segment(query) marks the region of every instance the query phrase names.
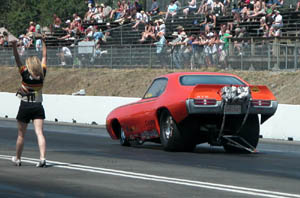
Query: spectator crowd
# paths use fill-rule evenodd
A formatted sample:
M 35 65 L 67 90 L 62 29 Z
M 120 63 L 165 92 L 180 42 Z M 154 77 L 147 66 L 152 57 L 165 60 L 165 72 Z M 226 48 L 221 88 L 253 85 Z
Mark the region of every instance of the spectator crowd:
M 248 36 L 247 29 L 240 25 L 245 22 L 259 22 L 260 26 L 256 34 L 265 37 L 280 37 L 282 34 L 283 18 L 279 10 L 283 5 L 283 0 L 240 0 L 232 2 L 229 0 L 189 0 L 187 5 L 181 5 L 181 1 L 171 0 L 164 13 L 162 12 L 157 0 L 152 0 L 152 5 L 148 10 L 144 10 L 142 5 L 139 0 L 129 1 L 122 0 L 117 2 L 117 6 L 114 8 L 104 3 L 99 3 L 89 0 L 87 6 L 87 10 L 84 16 L 78 16 L 75 12 L 71 18 L 64 21 L 57 15 L 53 13 L 53 21 L 49 28 L 50 33 L 62 32 L 57 39 L 62 41 L 69 40 L 76 42 L 81 41 L 93 41 L 100 54 L 101 54 L 101 46 L 109 40 L 113 35 L 111 23 L 121 25 L 125 23 L 132 23 L 132 31 L 136 31 L 143 30 L 139 41 L 141 43 L 151 43 L 157 47 L 156 52 L 160 58 L 165 57 L 158 54 L 171 53 L 173 65 L 177 68 L 181 68 L 189 66 L 193 67 L 193 62 L 202 61 L 206 66 L 217 65 L 222 65 L 227 68 L 227 60 L 230 38 L 243 38 Z M 42 31 L 40 25 L 34 22 L 30 22 L 25 34 L 19 35 L 19 54 L 24 54 L 25 50 L 30 47 L 34 47 L 39 55 L 41 51 L 41 37 Z M 189 19 L 189 16 L 196 16 L 198 15 L 203 16 L 204 20 L 198 22 L 200 17 L 191 17 L 194 25 L 199 28 L 198 32 L 186 32 L 184 28 L 184 24 L 176 24 L 176 30 L 167 36 L 167 24 L 173 24 L 180 19 Z M 242 40 L 240 41 L 234 41 L 234 49 L 237 54 L 243 55 L 243 48 L 247 47 L 248 43 Z M 62 64 L 66 64 L 66 57 L 71 57 L 71 53 L 65 45 L 59 54 Z M 232 15 L 234 19 L 218 25 L 218 17 Z M 7 45 L 6 35 L 2 34 L 0 37 L 0 46 Z M 296 11 L 298 11 L 300 5 L 299 1 L 296 6 Z

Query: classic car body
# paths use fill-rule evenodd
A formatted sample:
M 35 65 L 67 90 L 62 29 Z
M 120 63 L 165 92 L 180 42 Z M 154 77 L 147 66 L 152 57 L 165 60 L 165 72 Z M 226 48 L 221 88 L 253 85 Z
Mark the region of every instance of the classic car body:
M 147 141 L 151 141 L 161 143 L 165 150 L 172 151 L 193 150 L 197 143 L 198 144 L 207 142 L 212 145 L 224 146 L 226 151 L 237 151 L 246 150 L 251 152 L 255 152 L 259 137 L 259 113 L 261 123 L 270 118 L 276 111 L 278 104 L 275 97 L 266 86 L 261 86 L 251 85 L 236 75 L 221 73 L 190 72 L 175 73 L 167 74 L 154 79 L 152 83 L 141 100 L 133 103 L 116 108 L 108 115 L 106 122 L 107 131 L 113 139 L 120 139 L 121 145 L 128 146 L 134 141 L 141 143 Z

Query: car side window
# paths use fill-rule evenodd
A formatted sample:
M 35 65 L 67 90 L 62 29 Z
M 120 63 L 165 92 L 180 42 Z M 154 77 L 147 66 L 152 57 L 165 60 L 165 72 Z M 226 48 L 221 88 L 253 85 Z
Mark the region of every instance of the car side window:
M 167 78 L 161 78 L 154 80 L 150 87 L 148 89 L 146 93 L 143 98 L 145 99 L 150 98 L 157 97 L 161 95 L 164 91 L 166 87 L 168 81 Z

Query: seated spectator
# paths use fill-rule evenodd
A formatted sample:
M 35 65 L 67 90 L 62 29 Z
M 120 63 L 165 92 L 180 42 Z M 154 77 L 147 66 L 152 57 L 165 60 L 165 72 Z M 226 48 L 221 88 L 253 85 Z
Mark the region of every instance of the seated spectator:
M 166 13 L 165 19 L 166 21 L 169 15 L 172 17 L 172 21 L 170 22 L 174 22 L 174 18 L 177 14 L 177 5 L 176 5 L 174 0 L 171 0 Z
M 279 10 L 276 10 L 275 13 L 275 18 L 273 23 L 270 29 L 269 37 L 273 36 L 276 34 L 273 32 L 280 32 L 279 29 L 283 26 L 283 22 L 282 15 L 281 15 Z
M 197 10 L 197 2 L 196 0 L 192 0 L 188 2 L 188 7 L 183 10 L 183 12 L 185 16 L 186 19 L 188 15 L 190 13 L 195 13 Z
M 204 22 L 200 23 L 200 27 L 204 29 L 206 31 L 204 32 L 209 32 L 211 28 L 215 28 L 216 26 L 216 17 L 215 15 L 211 13 L 211 14 L 206 13 L 205 19 Z
M 208 12 L 210 12 L 212 10 L 213 4 L 213 0 L 204 0 L 203 4 L 199 6 L 199 8 L 197 12 L 195 13 L 198 14 L 202 14 Z
M 117 4 L 117 8 L 111 11 L 110 18 L 112 20 L 117 20 L 121 18 L 123 13 L 124 13 L 124 7 L 121 2 L 122 1 L 118 1 Z
M 97 4 L 96 5 L 97 12 L 96 13 L 91 15 L 91 18 L 95 20 L 97 23 L 102 23 L 103 21 L 103 17 L 102 19 L 103 15 L 103 9 L 104 7 Z
M 298 0 L 296 6 L 296 10 L 294 11 L 299 11 L 300 5 L 300 0 Z
M 157 2 L 157 0 L 152 0 L 152 4 L 150 10 L 146 13 L 150 16 L 153 16 L 158 14 L 159 12 L 159 6 Z
M 103 21 L 104 23 L 108 17 L 109 19 L 110 13 L 111 15 L 112 8 L 108 5 L 105 3 L 104 3 L 99 6 L 103 7 L 103 13 L 101 17 L 102 17 Z
M 148 18 L 147 14 L 143 11 L 139 12 L 136 13 L 135 23 L 132 27 L 133 29 L 138 30 L 138 25 L 141 23 L 145 24 L 148 23 Z
M 225 13 L 225 8 L 223 4 L 220 0 L 216 0 L 213 4 L 212 8 L 213 12 L 215 15 L 216 16 L 223 16 Z
M 253 14 L 252 12 L 249 16 L 249 18 L 254 18 L 254 17 L 266 15 L 266 9 L 265 2 L 263 1 L 258 0 L 254 0 L 254 7 Z
M 84 18 L 85 21 L 91 21 L 92 17 L 93 16 L 97 14 L 98 12 L 97 8 L 94 6 L 94 4 L 89 3 L 88 6 L 88 10 L 85 15 Z
M 135 11 L 137 12 L 141 12 L 143 8 L 141 4 L 140 5 L 139 0 L 135 0 L 134 5 Z
M 55 14 L 53 14 L 53 23 L 51 27 L 51 32 L 52 32 L 56 29 L 57 29 L 61 28 L 61 24 L 62 22 L 60 18 Z
M 268 4 L 272 6 L 274 8 L 272 9 L 278 8 L 283 6 L 284 2 L 283 0 L 268 0 L 267 3 Z
M 150 37 L 154 40 L 156 40 L 156 34 L 155 27 L 152 21 L 151 21 L 145 26 L 145 30 L 142 34 L 142 38 L 138 41 L 143 42 L 148 38 Z

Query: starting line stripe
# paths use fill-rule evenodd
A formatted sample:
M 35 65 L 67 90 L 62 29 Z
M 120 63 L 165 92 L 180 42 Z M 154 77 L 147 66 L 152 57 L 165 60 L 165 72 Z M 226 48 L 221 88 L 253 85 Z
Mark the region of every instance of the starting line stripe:
M 52 167 L 89 172 L 116 176 L 136 179 L 152 181 L 168 183 L 195 187 L 229 192 L 257 196 L 276 198 L 300 198 L 300 194 L 293 194 L 266 190 L 251 188 L 242 187 L 229 185 L 225 185 L 216 183 L 202 182 L 200 181 L 181 179 L 161 176 L 138 173 L 119 170 L 110 169 L 81 165 L 67 163 L 47 160 L 47 165 L 51 165 Z M 22 157 L 22 162 L 33 164 L 35 164 L 40 160 L 38 159 Z M 4 155 L 0 155 L 0 159 L 11 160 L 12 156 Z

